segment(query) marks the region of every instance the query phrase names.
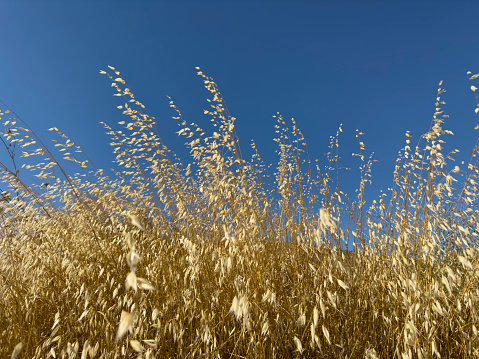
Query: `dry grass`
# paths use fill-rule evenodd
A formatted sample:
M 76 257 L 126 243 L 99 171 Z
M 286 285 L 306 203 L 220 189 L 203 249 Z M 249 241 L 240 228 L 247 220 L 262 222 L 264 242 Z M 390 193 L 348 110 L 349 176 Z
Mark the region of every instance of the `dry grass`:
M 118 71 L 111 67 L 107 74 L 123 103 L 119 107 L 130 121 L 121 123 L 124 132 L 107 127 L 121 171 L 113 181 L 97 170 L 74 143 L 54 128 L 66 142 L 57 142 L 64 159 L 79 164 L 81 172 L 69 176 L 54 156 L 17 116 L 4 110 L 2 114 L 6 128 L 3 140 L 13 162 L 13 171 L 3 165 L 3 182 L 10 184 L 1 201 L 0 308 L 0 357 L 34 358 L 109 358 L 132 357 L 157 358 L 478 358 L 479 272 L 475 242 L 477 177 L 479 167 L 469 164 L 457 190 L 452 187 L 458 167 L 451 172 L 444 171 L 445 160 L 452 155 L 442 155 L 442 135 L 453 133 L 442 129 L 441 92 L 439 88 L 432 126 L 412 152 L 409 137 L 398 159 L 389 204 L 382 198 L 367 211 L 364 207 L 364 193 L 373 160 L 364 161 L 364 144 L 360 141 L 360 182 L 357 199 L 350 204 L 347 195 L 331 187 L 330 175 L 338 168 L 337 144 L 339 135 L 331 139 L 328 168 L 314 179 L 309 160 L 307 173 L 302 173 L 303 136 L 293 121 L 292 131 L 278 115 L 279 162 L 275 175 L 276 189 L 267 190 L 262 178 L 271 179 L 256 152 L 249 163 L 242 158 L 233 120 L 214 81 L 199 72 L 212 96 L 208 112 L 218 130 L 209 138 L 197 124 L 188 125 L 175 105 L 170 102 L 182 127 L 178 134 L 188 137 L 194 164 L 186 167 L 175 161 L 156 131 L 154 120 L 126 86 Z M 14 149 L 23 146 L 29 164 L 17 170 Z M 29 169 L 43 184 L 31 187 L 19 179 Z M 355 254 L 338 249 L 351 234 L 354 238 Z M 339 219 L 339 213 L 350 214 L 347 231 Z M 322 206 L 319 215 L 313 212 L 314 205 Z M 477 148 L 471 151 L 471 163 Z

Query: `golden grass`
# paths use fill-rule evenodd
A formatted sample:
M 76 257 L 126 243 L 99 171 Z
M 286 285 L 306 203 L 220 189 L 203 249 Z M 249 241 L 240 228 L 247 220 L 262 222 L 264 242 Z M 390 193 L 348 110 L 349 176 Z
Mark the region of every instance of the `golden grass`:
M 262 178 L 271 179 L 257 152 L 249 163 L 242 158 L 234 122 L 214 81 L 199 71 L 212 97 L 207 111 L 218 131 L 208 138 L 197 124 L 187 124 L 174 102 L 169 101 L 182 127 L 178 134 L 188 137 L 194 164 L 183 167 L 168 150 L 157 133 L 154 121 L 112 66 L 107 74 L 123 104 L 119 107 L 130 120 L 121 122 L 122 132 L 103 124 L 112 138 L 117 164 L 124 169 L 111 180 L 93 166 L 77 145 L 53 127 L 66 142 L 56 142 L 64 158 L 79 165 L 81 173 L 69 176 L 53 155 L 20 118 L 9 111 L 2 112 L 6 129 L 2 139 L 14 163 L 12 171 L 3 164 L 3 181 L 9 185 L 0 202 L 1 219 L 0 304 L 0 357 L 35 358 L 310 358 L 478 358 L 479 268 L 475 243 L 477 177 L 479 167 L 469 164 L 458 191 L 451 187 L 459 167 L 448 173 L 443 168 L 451 154 L 443 155 L 441 136 L 452 132 L 442 129 L 441 93 L 445 91 L 439 88 L 431 130 L 422 136 L 413 152 L 410 147 L 409 134 L 398 160 L 389 204 L 382 197 L 367 210 L 363 207 L 365 186 L 370 176 L 372 160 L 365 161 L 362 141 L 359 154 L 361 177 L 357 199 L 350 204 L 347 195 L 331 187 L 331 174 L 338 170 L 338 156 L 333 156 L 339 133 L 331 140 L 326 172 L 313 178 L 310 162 L 301 160 L 305 140 L 293 120 L 292 131 L 278 114 L 279 163 L 275 175 L 276 189 L 267 190 Z M 16 165 L 14 148 L 31 149 L 21 157 L 33 157 L 19 170 Z M 31 170 L 43 184 L 30 186 L 20 179 L 25 170 Z M 352 234 L 356 251 L 352 254 L 339 249 Z M 346 231 L 338 214 L 347 212 L 350 217 Z M 316 204 L 322 208 L 318 216 L 313 209 Z M 471 153 L 471 163 L 476 154 L 477 146 Z M 305 162 L 309 171 L 301 172 Z

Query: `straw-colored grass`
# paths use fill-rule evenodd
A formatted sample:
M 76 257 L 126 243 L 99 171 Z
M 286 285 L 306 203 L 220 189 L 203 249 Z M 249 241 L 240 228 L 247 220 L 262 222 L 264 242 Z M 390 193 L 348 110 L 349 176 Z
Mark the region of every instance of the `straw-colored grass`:
M 234 122 L 214 81 L 199 71 L 211 96 L 208 114 L 218 129 L 209 138 L 197 124 L 188 124 L 172 100 L 170 104 L 182 128 L 178 133 L 186 137 L 195 162 L 185 168 L 162 143 L 153 120 L 112 66 L 108 75 L 122 104 L 118 107 L 130 120 L 121 122 L 122 132 L 106 125 L 120 170 L 112 180 L 95 168 L 79 147 L 58 130 L 53 128 L 65 141 L 56 143 L 64 159 L 78 164 L 81 172 L 71 176 L 20 118 L 5 108 L 1 114 L 6 129 L 2 139 L 11 157 L 13 168 L 3 164 L 3 181 L 9 185 L 0 202 L 1 219 L 0 304 L 0 357 L 25 358 L 298 358 L 478 358 L 479 273 L 475 205 L 478 168 L 471 162 L 460 179 L 459 167 L 446 172 L 446 161 L 453 154 L 443 155 L 441 136 L 452 132 L 443 129 L 442 88 L 438 92 L 432 127 L 412 150 L 409 135 L 398 159 L 389 203 L 382 197 L 368 211 L 364 206 L 365 185 L 370 176 L 372 160 L 364 161 L 364 144 L 359 142 L 361 180 L 356 201 L 350 203 L 347 195 L 332 187 L 331 175 L 338 170 L 337 146 L 339 133 L 331 139 L 327 170 L 314 176 L 310 161 L 302 161 L 305 140 L 293 121 L 292 131 L 278 114 L 279 164 L 274 174 L 275 188 L 268 190 L 263 178 L 273 187 L 268 173 L 257 152 L 249 162 L 242 159 Z M 21 180 L 30 170 L 42 183 L 30 186 Z M 15 149 L 21 149 L 27 162 L 19 169 Z M 349 238 L 354 240 L 355 253 L 341 250 Z M 347 226 L 340 221 L 340 212 L 351 216 Z M 451 187 L 457 181 L 459 189 Z

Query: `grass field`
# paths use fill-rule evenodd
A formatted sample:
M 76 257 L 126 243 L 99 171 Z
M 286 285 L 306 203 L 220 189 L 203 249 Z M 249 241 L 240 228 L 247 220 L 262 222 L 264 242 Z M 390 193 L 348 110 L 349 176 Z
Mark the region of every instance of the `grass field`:
M 63 166 L 23 121 L 5 106 L 0 114 L 5 127 L 3 140 L 14 167 L 3 165 L 2 180 L 10 186 L 0 199 L 1 226 L 0 245 L 0 357 L 8 358 L 312 358 L 479 358 L 479 288 L 479 271 L 476 233 L 478 212 L 475 207 L 479 169 L 472 161 L 467 168 L 446 170 L 445 161 L 452 154 L 443 154 L 441 136 L 453 133 L 443 128 L 442 91 L 439 87 L 432 126 L 412 151 L 408 134 L 394 174 L 394 184 L 389 201 L 381 198 L 368 209 L 364 208 L 364 188 L 370 174 L 372 159 L 364 160 L 362 141 L 359 154 L 361 177 L 355 201 L 332 186 L 331 174 L 338 167 L 337 158 L 331 158 L 324 173 L 304 159 L 304 138 L 293 120 L 292 130 L 278 114 L 280 159 L 275 174 L 270 177 L 257 152 L 251 162 L 243 160 L 233 120 L 214 81 L 198 71 L 211 95 L 208 114 L 217 123 L 217 131 L 208 138 L 198 125 L 188 125 L 173 101 L 169 102 L 182 126 L 179 134 L 188 138 L 194 162 L 185 168 L 163 144 L 151 117 L 113 67 L 107 73 L 127 121 L 120 122 L 121 132 L 106 125 L 120 170 L 112 180 L 93 167 L 81 149 L 57 129 Z M 22 148 L 30 164 L 24 167 L 44 183 L 33 187 L 19 179 L 13 148 Z M 77 164 L 81 172 L 70 176 L 64 169 L 67 160 Z M 461 188 L 451 186 L 461 169 L 466 174 Z M 348 238 L 354 239 L 354 252 L 341 250 Z M 263 178 L 275 181 L 276 187 L 268 190 Z M 339 220 L 341 212 L 349 215 L 347 226 Z M 329 143 L 332 152 L 337 136 Z

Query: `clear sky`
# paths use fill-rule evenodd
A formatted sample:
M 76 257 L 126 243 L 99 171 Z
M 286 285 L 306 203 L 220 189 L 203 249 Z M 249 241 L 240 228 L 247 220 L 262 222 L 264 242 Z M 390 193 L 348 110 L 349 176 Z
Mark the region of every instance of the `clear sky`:
M 82 147 L 97 167 L 108 170 L 114 157 L 100 121 L 113 125 L 126 119 L 116 107 L 120 102 L 113 94 L 108 78 L 98 72 L 110 65 L 116 67 L 137 97 L 157 119 L 160 135 L 167 146 L 178 154 L 185 164 L 191 160 L 183 143 L 187 140 L 174 134 L 179 128 L 168 105 L 167 94 L 173 98 L 188 123 L 194 122 L 212 132 L 208 116 L 203 115 L 209 95 L 195 69 L 196 65 L 216 81 L 232 115 L 237 118 L 236 126 L 245 159 L 251 158 L 250 140 L 254 139 L 265 164 L 277 163 L 274 121 L 272 116 L 279 112 L 289 121 L 293 117 L 306 138 L 311 160 L 318 158 L 323 169 L 330 139 L 343 123 L 339 150 L 342 166 L 353 170 L 340 172 L 340 188 L 354 200 L 359 183 L 358 158 L 350 155 L 359 151 L 356 129 L 362 130 L 366 159 L 373 151 L 372 184 L 365 187 L 367 204 L 392 185 L 393 173 L 398 152 L 405 144 L 405 132 L 410 130 L 413 150 L 420 135 L 428 131 L 431 123 L 439 80 L 443 80 L 445 113 L 451 115 L 443 127 L 454 132 L 455 136 L 446 136 L 445 154 L 456 148 L 461 151 L 452 165 L 460 165 L 461 160 L 469 161 L 469 152 L 474 146 L 479 132 L 472 130 L 479 120 L 474 110 L 477 105 L 465 72 L 479 73 L 479 3 L 472 1 L 237 1 L 46 1 L 0 0 L 0 99 L 10 107 L 53 149 L 52 134 L 47 129 L 56 126 Z M 0 159 L 9 163 L 3 150 Z

